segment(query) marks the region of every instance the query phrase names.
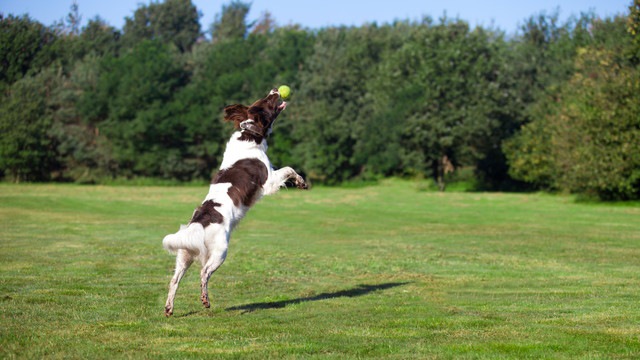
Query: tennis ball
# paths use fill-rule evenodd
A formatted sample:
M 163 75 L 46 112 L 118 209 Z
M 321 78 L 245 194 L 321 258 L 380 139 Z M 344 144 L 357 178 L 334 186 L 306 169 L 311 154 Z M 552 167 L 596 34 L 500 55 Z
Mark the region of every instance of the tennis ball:
M 288 86 L 284 85 L 283 85 L 278 88 L 278 91 L 282 99 L 285 100 L 290 97 L 291 90 Z

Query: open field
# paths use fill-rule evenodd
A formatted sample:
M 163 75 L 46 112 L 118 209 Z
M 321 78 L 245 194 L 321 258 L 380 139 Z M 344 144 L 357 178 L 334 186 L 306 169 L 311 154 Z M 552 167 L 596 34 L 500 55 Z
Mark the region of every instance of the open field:
M 206 193 L 206 187 L 150 187 L 0 184 L 0 358 L 278 358 L 394 358 L 534 358 L 639 358 L 640 350 L 640 205 L 575 203 L 570 197 L 535 194 L 468 193 L 436 193 L 420 191 L 415 183 L 389 179 L 379 185 L 354 189 L 315 188 L 308 192 L 285 190 L 256 204 L 232 236 L 229 257 L 210 282 L 211 309 L 203 309 L 199 301 L 198 264 L 194 264 L 180 285 L 174 318 L 163 317 L 164 300 L 175 258 L 162 249 L 161 238 L 185 222 Z

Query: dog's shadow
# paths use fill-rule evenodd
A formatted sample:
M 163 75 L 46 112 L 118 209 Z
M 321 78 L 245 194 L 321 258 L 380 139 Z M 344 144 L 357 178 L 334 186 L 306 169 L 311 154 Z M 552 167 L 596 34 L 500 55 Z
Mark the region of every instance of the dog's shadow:
M 335 292 L 327 292 L 312 296 L 293 299 L 270 302 L 264 302 L 254 303 L 230 307 L 225 309 L 228 311 L 242 311 L 243 314 L 259 310 L 263 310 L 283 308 L 287 306 L 307 302 L 325 300 L 343 297 L 359 297 L 377 291 L 384 290 L 408 284 L 410 282 L 390 282 L 392 283 L 387 283 L 372 285 L 361 284 L 351 289 L 337 291 Z

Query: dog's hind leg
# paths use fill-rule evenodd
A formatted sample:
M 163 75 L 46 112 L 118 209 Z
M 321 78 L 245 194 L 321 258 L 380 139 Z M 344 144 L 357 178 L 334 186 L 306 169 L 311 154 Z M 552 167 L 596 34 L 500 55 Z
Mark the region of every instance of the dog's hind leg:
M 180 281 L 194 260 L 193 256 L 185 250 L 178 250 L 176 258 L 176 267 L 174 275 L 170 282 L 168 296 L 167 301 L 165 307 L 165 316 L 170 317 L 173 313 L 174 305 L 174 301 L 175 297 L 178 287 Z
M 227 255 L 228 242 L 229 238 L 228 232 L 224 231 L 220 231 L 212 237 L 213 241 L 206 246 L 209 248 L 209 256 L 201 271 L 201 300 L 204 307 L 209 308 L 210 306 L 208 291 L 208 283 L 211 276 L 222 264 L 225 260 Z

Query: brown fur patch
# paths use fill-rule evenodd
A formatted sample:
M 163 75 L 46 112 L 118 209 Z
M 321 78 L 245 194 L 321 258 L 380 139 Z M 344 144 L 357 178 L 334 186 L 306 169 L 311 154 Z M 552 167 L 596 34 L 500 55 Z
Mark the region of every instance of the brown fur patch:
M 233 185 L 228 189 L 228 194 L 236 207 L 242 205 L 249 207 L 255 202 L 258 193 L 267 180 L 268 175 L 268 171 L 264 163 L 257 159 L 242 159 L 233 164 L 232 166 L 217 173 L 213 179 L 211 184 L 224 183 L 230 183 Z
M 191 219 L 191 223 L 200 223 L 203 227 L 207 227 L 209 225 L 213 223 L 223 223 L 223 216 L 215 208 L 222 205 L 211 200 L 207 200 L 200 206 L 196 209 Z
M 239 129 L 240 128 L 239 124 L 243 121 L 248 119 L 248 107 L 240 104 L 236 104 L 234 105 L 229 105 L 224 108 L 224 120 L 234 122 L 234 128 Z

